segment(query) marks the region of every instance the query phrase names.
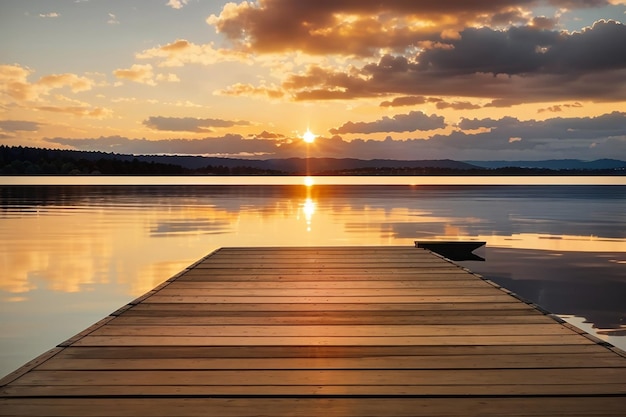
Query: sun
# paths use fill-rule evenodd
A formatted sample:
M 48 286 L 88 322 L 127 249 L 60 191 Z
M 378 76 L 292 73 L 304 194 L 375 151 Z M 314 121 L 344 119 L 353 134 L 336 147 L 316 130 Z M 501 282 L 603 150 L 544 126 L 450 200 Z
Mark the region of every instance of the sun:
M 307 143 L 313 143 L 315 140 L 317 136 L 318 135 L 313 134 L 308 128 L 307 131 L 302 135 L 302 139 Z

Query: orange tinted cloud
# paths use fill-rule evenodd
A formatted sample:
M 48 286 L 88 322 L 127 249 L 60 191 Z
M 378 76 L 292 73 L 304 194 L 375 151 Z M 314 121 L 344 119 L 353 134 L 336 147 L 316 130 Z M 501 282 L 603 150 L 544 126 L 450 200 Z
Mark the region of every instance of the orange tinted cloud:
M 275 99 L 282 98 L 285 94 L 285 92 L 279 88 L 275 87 L 268 87 L 264 85 L 256 87 L 250 84 L 237 83 L 226 88 L 215 92 L 216 95 L 233 96 L 264 96 Z
M 70 73 L 56 74 L 45 75 L 35 82 L 30 82 L 28 78 L 34 72 L 28 68 L 17 65 L 0 65 L 0 87 L 7 96 L 16 101 L 35 101 L 50 93 L 50 91 L 67 87 L 74 93 L 91 90 L 95 84 L 94 80 L 86 77 Z
M 160 59 L 159 67 L 179 67 L 187 64 L 210 65 L 220 62 L 231 61 L 249 62 L 249 58 L 240 51 L 223 49 L 216 49 L 212 43 L 204 44 L 196 44 L 183 39 L 179 39 L 168 44 L 148 49 L 136 54 L 137 59 Z
M 311 54 L 331 54 L 365 56 L 377 55 L 383 47 L 389 51 L 401 52 L 412 48 L 421 41 L 442 39 L 455 31 L 468 27 L 485 25 L 501 27 L 512 25 L 533 24 L 544 29 L 554 27 L 557 21 L 547 18 L 534 19 L 529 10 L 535 6 L 546 5 L 546 1 L 532 0 L 449 0 L 436 2 L 428 0 L 391 0 L 385 1 L 369 0 L 300 1 L 288 0 L 262 0 L 255 2 L 227 3 L 218 15 L 211 15 L 206 21 L 238 46 L 262 53 L 272 52 L 301 51 Z M 608 0 L 548 0 L 547 4 L 564 10 L 607 6 Z
M 132 68 L 124 69 L 118 69 L 112 72 L 117 78 L 130 80 L 131 81 L 145 84 L 154 86 L 156 83 L 154 79 L 153 67 L 149 64 L 142 65 L 138 64 L 135 64 L 130 67 Z

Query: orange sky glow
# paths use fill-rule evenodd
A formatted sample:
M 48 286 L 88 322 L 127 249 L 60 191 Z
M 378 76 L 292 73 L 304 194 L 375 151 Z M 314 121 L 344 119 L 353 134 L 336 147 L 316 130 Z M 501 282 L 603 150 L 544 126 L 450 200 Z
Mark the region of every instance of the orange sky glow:
M 112 1 L 82 0 L 74 1 L 6 0 L 0 8 L 0 144 L 138 154 L 204 155 L 264 159 L 304 156 L 303 134 L 307 127 L 317 136 L 310 156 L 347 158 L 509 160 L 626 158 L 626 10 L 626 0 L 495 0 L 434 2 L 422 0 L 359 1 L 343 0 L 331 1 L 268 0 L 229 2 L 214 0 Z

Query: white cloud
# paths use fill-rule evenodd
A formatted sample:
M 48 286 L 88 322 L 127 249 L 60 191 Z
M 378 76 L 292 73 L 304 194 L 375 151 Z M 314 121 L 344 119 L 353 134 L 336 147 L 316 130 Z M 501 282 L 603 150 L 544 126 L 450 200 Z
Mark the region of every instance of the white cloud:
M 115 25 L 120 24 L 120 22 L 117 18 L 115 14 L 111 13 L 108 13 L 109 18 L 107 21 L 107 23 L 111 25 Z
M 61 16 L 59 13 L 55 12 L 51 12 L 49 13 L 43 14 L 39 14 L 39 17 L 44 18 L 56 18 Z
M 189 0 L 169 0 L 167 4 L 166 5 L 174 9 L 180 9 L 186 5 L 187 5 L 188 1 Z

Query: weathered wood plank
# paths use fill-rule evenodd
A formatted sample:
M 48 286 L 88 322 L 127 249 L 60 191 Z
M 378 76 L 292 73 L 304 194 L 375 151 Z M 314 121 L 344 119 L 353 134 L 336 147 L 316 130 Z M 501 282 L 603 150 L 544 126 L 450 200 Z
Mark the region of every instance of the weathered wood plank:
M 509 296 L 505 302 L 482 303 L 478 302 L 436 302 L 410 303 L 370 303 L 366 304 L 350 303 L 343 304 L 339 303 L 328 304 L 314 303 L 299 304 L 287 303 L 164 303 L 143 303 L 135 306 L 124 314 L 141 311 L 183 311 L 189 314 L 195 312 L 221 312 L 234 311 L 238 312 L 265 311 L 300 312 L 304 311 L 313 312 L 343 311 L 376 312 L 402 311 L 411 312 L 440 311 L 457 311 L 465 313 L 469 311 L 490 311 L 495 313 L 515 311 L 527 312 L 531 314 L 541 314 L 531 307 Z
M 314 271 L 268 270 L 251 271 L 217 270 L 191 270 L 178 277 L 177 282 L 191 281 L 196 282 L 210 281 L 255 282 L 265 281 L 278 282 L 314 282 L 337 281 L 360 281 L 364 280 L 375 281 L 422 281 L 465 280 L 470 281 L 477 278 L 457 269 L 445 269 L 441 268 L 432 270 L 427 273 L 423 271 L 378 271 L 354 273 L 350 270 L 340 271 Z
M 474 355 L 471 359 L 464 355 L 413 355 L 341 357 L 291 358 L 277 357 L 255 358 L 172 358 L 90 359 L 77 359 L 70 356 L 50 360 L 38 367 L 39 370 L 81 370 L 85 371 L 106 370 L 239 370 L 316 369 L 320 370 L 343 369 L 495 369 L 504 368 L 510 369 L 569 368 L 626 368 L 626 362 L 607 351 L 581 354 L 538 354 L 516 355 L 508 354 Z
M 321 289 L 329 290 L 334 289 L 420 289 L 444 288 L 448 289 L 471 288 L 492 288 L 492 285 L 482 280 L 470 279 L 465 278 L 457 280 L 442 280 L 438 279 L 418 281 L 386 280 L 340 281 L 291 281 L 287 282 L 265 281 L 221 281 L 217 280 L 193 281 L 185 281 L 177 280 L 169 284 L 168 289 L 183 289 L 187 290 L 204 289 Z
M 554 369 L 484 369 L 479 372 L 469 369 L 408 370 L 404 369 L 382 370 L 318 370 L 298 369 L 296 373 L 292 370 L 181 370 L 99 371 L 96 379 L 91 371 L 57 371 L 53 372 L 33 370 L 13 382 L 14 385 L 72 385 L 77 386 L 99 385 L 146 386 L 159 385 L 242 386 L 267 385 L 277 386 L 362 385 L 398 386 L 415 385 L 454 385 L 458 386 L 487 385 L 540 385 L 623 384 L 626 379 L 626 368 L 556 368 Z
M 518 357 L 539 355 L 560 356 L 564 354 L 590 356 L 609 353 L 617 360 L 621 361 L 620 357 L 611 353 L 604 347 L 594 344 L 572 345 L 527 345 L 491 346 L 487 345 L 413 346 L 241 346 L 213 346 L 189 347 L 183 346 L 149 346 L 79 347 L 68 347 L 58 354 L 56 358 L 93 359 L 107 358 L 114 359 L 127 358 L 142 359 L 146 358 L 159 359 L 214 358 L 347 358 L 409 356 L 462 356 L 472 361 L 481 356 L 514 355 Z
M 419 315 L 405 314 L 366 315 L 340 314 L 344 312 L 309 314 L 302 314 L 294 315 L 290 313 L 268 312 L 255 312 L 245 315 L 241 313 L 234 315 L 220 315 L 216 314 L 199 316 L 193 315 L 174 315 L 170 312 L 161 313 L 152 311 L 149 315 L 125 315 L 111 322 L 110 326 L 129 326 L 146 325 L 157 326 L 188 325 L 192 326 L 205 325 L 322 325 L 326 326 L 337 325 L 429 325 L 445 323 L 449 325 L 483 324 L 487 325 L 498 324 L 543 324 L 554 323 L 554 320 L 547 316 L 537 315 L 530 316 L 524 315 L 502 315 L 494 317 L 490 315 L 438 314 Z
M 388 396 L 400 398 L 408 396 L 428 397 L 449 396 L 465 397 L 470 396 L 479 396 L 492 398 L 496 396 L 566 396 L 595 395 L 599 396 L 626 395 L 626 386 L 621 383 L 594 384 L 590 387 L 586 384 L 545 384 L 541 383 L 520 385 L 510 384 L 438 385 L 434 384 L 422 385 L 404 385 L 400 388 L 396 385 L 335 385 L 331 382 L 323 385 L 294 385 L 288 386 L 266 385 L 106 385 L 43 385 L 34 387 L 15 385 L 0 390 L 0 395 L 8 395 L 16 397 L 41 396 L 53 397 L 57 396 L 86 397 L 99 397 L 114 396 L 121 398 L 132 396 L 146 397 L 151 396 L 246 396 L 254 397 L 263 396 L 281 397 L 294 396 L 325 396 L 329 397 L 364 396 L 374 397 Z
M 572 335 L 571 330 L 556 323 L 546 324 L 487 324 L 443 325 L 439 324 L 425 325 L 391 325 L 383 326 L 361 325 L 354 326 L 348 325 L 321 326 L 317 325 L 302 325 L 298 326 L 278 325 L 253 326 L 249 325 L 229 326 L 217 325 L 207 326 L 201 325 L 191 326 L 183 325 L 161 326 L 139 326 L 135 325 L 121 326 L 107 326 L 94 330 L 89 336 L 202 336 L 209 335 L 217 337 L 371 337 L 440 336 L 444 337 L 453 334 L 457 336 L 521 336 L 548 335 Z
M 593 344 L 594 342 L 579 335 L 571 334 L 563 335 L 484 336 L 415 336 L 393 337 L 329 337 L 325 336 L 279 337 L 256 337 L 178 336 L 88 336 L 76 342 L 73 346 L 283 346 L 300 345 L 323 346 L 352 346 L 356 345 L 369 346 L 410 346 L 491 345 L 527 345 L 560 344 L 564 345 Z
M 309 288 L 297 289 L 255 289 L 251 288 L 233 289 L 210 289 L 196 288 L 192 289 L 168 288 L 157 292 L 155 295 L 159 297 L 169 296 L 170 297 L 200 296 L 239 297 L 294 297 L 384 297 L 388 296 L 401 297 L 405 297 L 414 295 L 419 296 L 458 296 L 458 289 L 452 288 L 432 288 L 428 289 L 418 288 L 383 289 L 360 289 L 356 288 L 348 289 L 313 289 Z M 478 295 L 490 296 L 494 294 L 493 288 L 484 287 L 480 288 L 464 288 L 463 292 L 463 296 Z
M 618 417 L 622 415 L 626 400 L 622 397 L 543 397 L 539 396 L 530 401 L 527 397 L 475 398 L 460 397 L 453 400 L 449 398 L 172 398 L 60 398 L 56 399 L 32 398 L 0 399 L 0 416 L 30 417 L 34 416 L 105 417 L 135 417 L 141 415 L 156 417 L 168 417 L 174 415 L 182 417 L 205 417 L 211 415 L 226 417 L 242 417 L 287 415 L 295 417 L 310 417 L 314 416 L 341 417 L 389 416 L 400 417 L 457 417 L 461 415 L 492 417 L 500 417 L 508 415 L 535 417 L 580 417 L 589 415 Z
M 282 304 L 306 304 L 310 303 L 317 304 L 342 304 L 397 303 L 401 304 L 412 303 L 431 303 L 435 302 L 444 303 L 477 303 L 504 302 L 508 301 L 512 298 L 504 293 L 494 293 L 490 295 L 461 295 L 439 296 L 435 295 L 431 296 L 391 296 L 369 297 L 357 296 L 353 297 L 347 296 L 328 297 L 318 296 L 286 296 L 282 297 L 276 296 L 259 297 L 249 296 L 231 297 L 213 296 L 163 296 L 158 293 L 143 301 L 148 304 L 153 303 L 195 303 L 202 304 L 225 303 L 237 304 L 242 303 L 249 304 L 253 303 Z

